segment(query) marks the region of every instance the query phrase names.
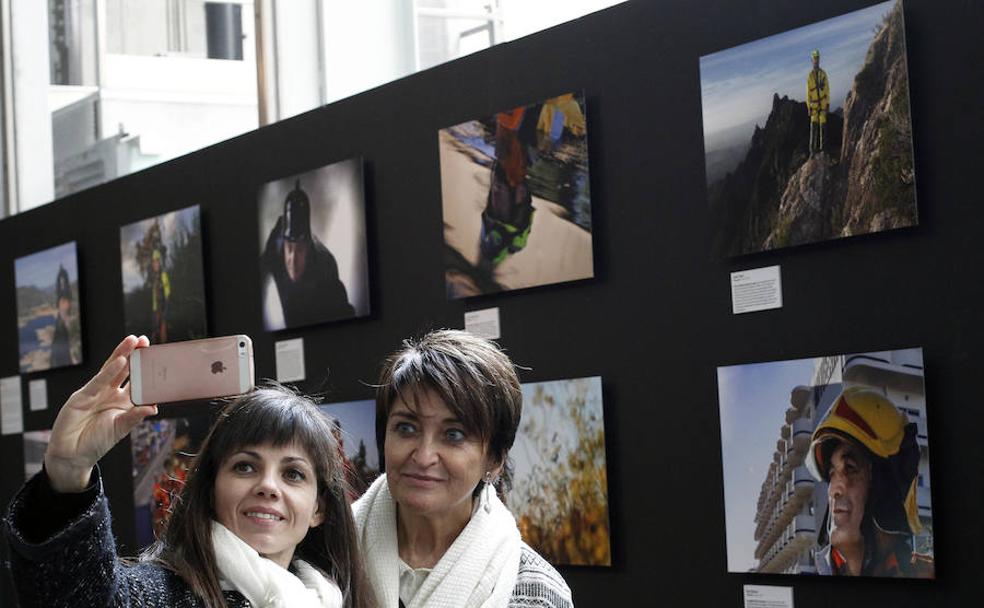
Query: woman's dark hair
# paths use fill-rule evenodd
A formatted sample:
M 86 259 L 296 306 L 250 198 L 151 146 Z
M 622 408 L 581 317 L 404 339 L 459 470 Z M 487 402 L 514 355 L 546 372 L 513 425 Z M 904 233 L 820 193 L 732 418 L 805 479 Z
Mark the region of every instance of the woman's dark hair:
M 506 354 L 493 342 L 463 331 L 453 330 L 436 330 L 417 340 L 405 340 L 402 347 L 385 360 L 381 371 L 376 393 L 376 435 L 380 461 L 384 463 L 384 448 L 388 416 L 398 398 L 413 410 L 421 395 L 429 391 L 435 393 L 462 424 L 467 432 L 481 438 L 493 462 L 502 466 L 500 493 L 509 489 L 511 481 L 511 465 L 506 457 L 515 439 L 522 411 L 522 394 L 515 366 Z M 485 485 L 481 481 L 476 488 L 476 494 Z
M 181 576 L 209 608 L 223 608 L 226 604 L 222 592 L 211 539 L 211 522 L 215 519 L 214 494 L 217 474 L 225 459 L 244 448 L 261 445 L 280 447 L 294 443 L 304 449 L 312 459 L 316 474 L 319 506 L 325 517 L 321 525 L 311 529 L 295 549 L 294 556 L 303 559 L 335 580 L 342 592 L 346 608 L 368 608 L 375 605 L 367 580 L 346 491 L 344 470 L 339 455 L 339 446 L 331 430 L 331 423 L 310 399 L 279 385 L 273 384 L 242 396 L 228 404 L 219 414 L 194 461 L 182 492 L 175 498 L 173 510 L 159 539 L 144 552 L 141 559 L 155 561 Z

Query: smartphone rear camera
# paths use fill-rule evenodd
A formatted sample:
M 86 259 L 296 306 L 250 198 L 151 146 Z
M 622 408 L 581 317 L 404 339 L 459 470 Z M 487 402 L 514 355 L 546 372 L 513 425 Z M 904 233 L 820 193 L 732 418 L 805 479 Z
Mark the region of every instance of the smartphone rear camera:
M 245 348 L 245 343 L 244 341 L 240 341 L 239 343 L 239 347 L 241 348 Z

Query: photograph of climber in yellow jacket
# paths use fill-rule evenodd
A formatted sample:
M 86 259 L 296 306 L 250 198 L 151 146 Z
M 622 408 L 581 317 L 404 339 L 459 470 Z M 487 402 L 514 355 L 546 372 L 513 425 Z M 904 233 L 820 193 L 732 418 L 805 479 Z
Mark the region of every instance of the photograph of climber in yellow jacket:
M 826 72 L 820 68 L 820 49 L 813 49 L 811 53 L 812 67 L 807 77 L 807 107 L 810 118 L 810 142 L 809 147 L 811 156 L 824 150 L 825 131 L 830 103 L 830 93 L 829 82 Z
M 590 192 L 588 173 L 587 131 L 583 93 L 568 93 L 533 104 L 508 109 L 480 119 L 468 121 L 439 131 L 445 249 L 446 296 L 455 298 L 590 278 L 593 274 Z
M 709 246 L 715 257 L 729 257 L 915 226 L 918 221 L 903 0 L 889 0 L 865 8 L 700 56 L 701 106 L 704 136 L 704 162 L 710 233 Z
M 171 342 L 205 337 L 207 333 L 206 321 L 200 207 L 192 206 L 142 220 L 120 227 L 121 276 L 122 274 L 125 332 L 137 335 L 146 335 L 155 343 Z

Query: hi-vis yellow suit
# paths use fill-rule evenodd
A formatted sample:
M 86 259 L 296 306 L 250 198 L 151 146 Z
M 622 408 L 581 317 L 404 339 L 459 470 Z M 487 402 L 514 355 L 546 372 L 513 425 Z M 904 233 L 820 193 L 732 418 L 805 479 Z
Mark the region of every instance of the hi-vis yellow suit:
M 807 105 L 809 110 L 811 122 L 816 123 L 825 124 L 827 120 L 827 116 L 830 101 L 829 82 L 825 71 L 819 68 L 810 70 L 807 80 Z

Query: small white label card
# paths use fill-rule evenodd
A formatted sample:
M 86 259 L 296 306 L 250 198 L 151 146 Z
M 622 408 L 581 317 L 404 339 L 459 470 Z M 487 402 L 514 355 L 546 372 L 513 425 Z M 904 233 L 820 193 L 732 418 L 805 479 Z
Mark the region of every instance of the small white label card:
M 733 308 L 733 314 L 737 314 L 760 311 L 782 307 L 782 292 L 780 266 L 772 266 L 735 272 L 731 273 L 731 285 Z
M 0 378 L 0 434 L 5 435 L 18 434 L 23 432 L 23 419 L 20 375 L 10 377 Z
M 276 376 L 279 382 L 293 382 L 305 380 L 305 366 L 303 338 L 292 339 L 275 342 Z
M 497 339 L 501 337 L 499 307 L 466 312 L 464 317 L 465 323 L 465 330 L 477 336 L 489 339 Z
M 793 587 L 755 585 L 744 585 L 744 608 L 793 608 Z
M 48 409 L 48 401 L 46 380 L 42 378 L 29 381 L 29 405 L 31 411 L 36 411 Z

